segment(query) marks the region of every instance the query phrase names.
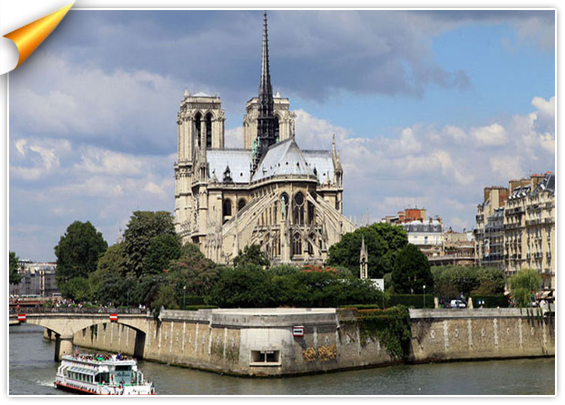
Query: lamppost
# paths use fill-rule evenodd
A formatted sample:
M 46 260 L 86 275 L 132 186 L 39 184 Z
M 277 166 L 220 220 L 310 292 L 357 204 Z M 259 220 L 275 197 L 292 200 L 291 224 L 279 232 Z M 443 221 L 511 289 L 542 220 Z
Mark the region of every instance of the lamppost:
M 183 310 L 185 310 L 185 300 L 186 286 L 183 286 Z
M 425 297 L 426 289 L 426 285 L 423 285 L 423 309 L 425 309 Z

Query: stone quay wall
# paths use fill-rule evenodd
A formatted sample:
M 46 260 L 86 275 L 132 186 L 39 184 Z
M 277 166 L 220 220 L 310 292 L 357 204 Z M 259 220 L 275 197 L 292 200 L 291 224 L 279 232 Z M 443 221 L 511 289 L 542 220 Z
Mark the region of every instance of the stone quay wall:
M 388 365 L 396 363 L 376 337 L 366 336 L 364 341 L 353 311 L 329 309 L 224 309 L 189 311 L 161 311 L 160 320 L 150 320 L 145 338 L 144 359 L 230 374 L 260 376 L 283 376 Z M 549 356 L 555 354 L 555 330 L 553 317 L 541 319 L 529 317 L 518 309 L 490 309 L 440 310 L 410 310 L 412 328 L 411 361 L 418 362 Z M 74 336 L 74 344 L 91 349 L 125 353 L 133 356 L 136 331 L 118 323 L 109 323 L 85 329 Z M 292 330 L 302 326 L 304 336 L 294 336 Z
M 539 317 L 536 308 L 533 315 L 517 308 L 505 308 L 503 309 L 460 309 L 410 310 L 412 337 L 412 354 L 414 362 L 424 362 L 450 360 L 501 358 L 555 356 L 555 320 L 553 316 Z

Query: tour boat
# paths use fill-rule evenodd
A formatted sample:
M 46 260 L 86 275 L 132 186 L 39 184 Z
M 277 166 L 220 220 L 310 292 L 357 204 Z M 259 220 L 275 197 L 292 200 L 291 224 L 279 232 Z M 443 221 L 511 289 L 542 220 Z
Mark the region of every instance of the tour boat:
M 76 354 L 63 356 L 61 364 L 58 369 L 55 384 L 57 388 L 63 389 L 83 394 L 100 395 L 155 395 L 155 389 L 153 383 L 144 381 L 142 372 L 138 369 L 136 360 L 119 355 Z

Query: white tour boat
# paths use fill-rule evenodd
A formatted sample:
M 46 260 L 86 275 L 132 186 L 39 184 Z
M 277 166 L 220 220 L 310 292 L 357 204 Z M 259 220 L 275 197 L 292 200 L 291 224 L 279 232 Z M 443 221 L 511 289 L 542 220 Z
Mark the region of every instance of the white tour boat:
M 138 370 L 136 360 L 120 355 L 107 355 L 81 354 L 75 353 L 74 357 L 69 355 L 63 357 L 61 364 L 58 369 L 55 384 L 57 388 L 64 389 L 84 394 L 101 395 L 155 395 L 155 389 L 153 383 L 144 381 L 142 371 Z

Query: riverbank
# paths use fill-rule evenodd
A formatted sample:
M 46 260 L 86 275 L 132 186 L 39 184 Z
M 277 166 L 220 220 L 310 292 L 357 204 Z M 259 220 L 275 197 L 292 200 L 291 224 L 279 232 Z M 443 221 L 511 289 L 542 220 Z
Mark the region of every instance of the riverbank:
M 155 383 L 158 395 L 342 395 L 350 396 L 367 395 L 555 395 L 555 360 L 549 357 L 513 360 L 466 361 L 415 365 L 397 365 L 386 367 L 285 378 L 271 378 L 267 379 L 241 378 L 169 366 L 161 363 L 142 361 L 138 363 L 147 379 Z M 8 387 L 9 395 L 69 395 L 52 386 L 58 365 L 53 359 L 54 342 L 42 339 L 43 328 L 26 324 L 9 328 L 9 376 Z
M 518 309 L 409 310 L 409 323 L 408 356 L 401 358 L 379 334 L 378 328 L 369 329 L 366 322 L 361 322 L 357 310 L 317 309 L 222 309 L 191 311 L 163 311 L 158 320 L 150 320 L 145 331 L 132 329 L 118 322 L 92 326 L 74 335 L 74 344 L 93 349 L 133 354 L 137 333 L 144 333 L 143 358 L 158 362 L 241 376 L 288 376 L 385 366 L 404 362 L 418 363 L 489 359 L 529 358 L 555 356 L 555 329 L 553 317 L 532 316 Z

